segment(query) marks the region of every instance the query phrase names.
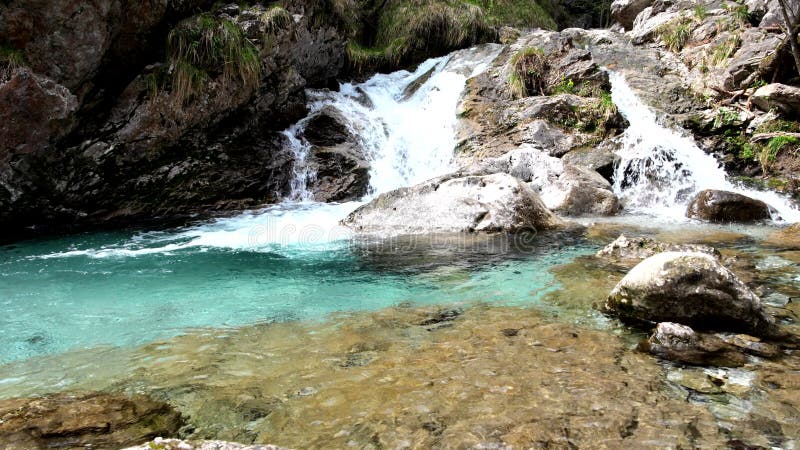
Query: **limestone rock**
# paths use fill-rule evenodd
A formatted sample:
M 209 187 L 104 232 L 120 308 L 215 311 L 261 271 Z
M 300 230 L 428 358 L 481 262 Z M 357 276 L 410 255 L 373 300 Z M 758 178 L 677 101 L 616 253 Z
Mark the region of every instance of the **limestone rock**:
M 584 215 L 601 216 L 615 215 L 621 208 L 619 200 L 613 191 L 610 183 L 595 171 L 566 164 L 556 184 L 555 188 L 563 192 L 563 196 L 557 196 L 550 207 L 556 212 L 569 216 L 580 216 Z
M 230 442 L 220 441 L 190 441 L 175 439 L 170 439 L 156 438 L 155 440 L 139 445 L 127 448 L 123 450 L 151 450 L 155 449 L 164 450 L 289 450 L 282 447 L 271 445 L 248 445 Z
M 622 319 L 641 323 L 676 322 L 702 330 L 728 331 L 743 332 L 757 336 L 780 337 L 785 336 L 773 319 L 764 309 L 759 298 L 740 280 L 714 257 L 705 253 L 693 252 L 663 252 L 646 259 L 633 268 L 610 293 L 605 305 L 605 310 L 618 316 Z
M 732 367 L 740 367 L 746 363 L 747 357 L 733 345 L 727 343 L 713 334 L 697 333 L 690 327 L 675 323 L 665 322 L 658 324 L 655 331 L 642 347 L 653 354 L 669 360 L 695 365 L 710 365 Z
M 158 436 L 176 434 L 182 423 L 181 415 L 167 404 L 141 396 L 127 397 L 119 395 L 94 393 L 85 395 L 58 394 L 39 398 L 20 398 L 0 400 L 0 447 L 7 450 L 66 449 L 103 448 L 119 448 L 137 444 Z
M 633 23 L 636 18 L 642 11 L 653 3 L 653 0 L 614 0 L 611 5 L 611 14 L 614 20 L 623 26 L 626 30 L 630 30 L 633 26 Z
M 713 222 L 750 222 L 771 219 L 771 208 L 764 202 L 733 192 L 713 190 L 704 190 L 697 194 L 688 205 L 686 217 Z
M 640 261 L 662 252 L 698 252 L 708 254 L 718 259 L 721 258 L 721 254 L 715 249 L 709 246 L 697 244 L 674 244 L 662 242 L 651 238 L 643 237 L 639 237 L 629 238 L 624 235 L 620 235 L 617 239 L 596 253 L 597 257 L 610 260 L 617 262 L 626 261 Z
M 352 213 L 342 223 L 360 233 L 383 235 L 421 234 L 443 232 L 471 232 L 475 231 L 496 232 L 502 231 L 513 232 L 558 228 L 564 223 L 548 210 L 534 191 L 521 181 L 509 175 L 500 173 L 486 176 L 441 177 L 412 187 L 398 189 L 381 195 Z
M 795 117 L 800 115 L 800 88 L 777 83 L 773 83 L 761 87 L 752 95 L 751 100 L 754 105 L 765 111 L 769 111 L 775 109 L 789 117 Z

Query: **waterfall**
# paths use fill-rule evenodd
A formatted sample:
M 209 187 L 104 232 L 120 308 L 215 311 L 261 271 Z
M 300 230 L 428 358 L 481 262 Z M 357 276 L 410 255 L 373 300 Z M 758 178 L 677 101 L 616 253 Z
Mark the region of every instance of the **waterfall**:
M 714 189 L 732 191 L 761 200 L 775 208 L 783 220 L 800 221 L 800 212 L 786 199 L 774 192 L 757 191 L 738 186 L 728 180 L 727 174 L 716 159 L 699 148 L 693 138 L 684 130 L 671 129 L 660 124 L 656 114 L 639 99 L 621 74 L 611 72 L 612 98 L 622 115 L 629 121 L 630 125 L 623 135 L 621 149 L 617 152 L 620 159 L 615 170 L 614 179 L 614 189 L 627 211 L 674 220 L 683 220 L 689 202 L 695 194 L 704 189 Z
M 341 112 L 348 121 L 347 126 L 359 142 L 370 165 L 370 194 L 377 194 L 418 183 L 453 170 L 453 151 L 455 146 L 456 106 L 467 79 L 483 72 L 499 53 L 502 47 L 490 44 L 456 52 L 444 57 L 431 59 L 419 65 L 414 72 L 400 71 L 389 74 L 379 74 L 362 83 L 343 83 L 338 91 L 320 90 L 308 90 L 310 117 L 328 105 Z M 292 187 L 292 200 L 308 200 L 310 196 L 305 187 L 314 175 L 307 170 L 305 161 L 309 154 L 309 145 L 300 137 L 306 119 L 283 132 L 289 137 L 293 152 L 298 162 Z

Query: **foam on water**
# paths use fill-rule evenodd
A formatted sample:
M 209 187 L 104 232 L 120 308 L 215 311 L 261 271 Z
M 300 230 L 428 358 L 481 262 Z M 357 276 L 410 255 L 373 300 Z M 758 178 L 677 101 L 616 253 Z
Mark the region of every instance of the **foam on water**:
M 661 124 L 656 114 L 639 99 L 621 74 L 611 72 L 612 99 L 630 125 L 623 135 L 623 145 L 618 153 L 621 159 L 614 175 L 614 189 L 628 211 L 658 217 L 669 220 L 685 220 L 685 211 L 693 195 L 702 190 L 713 189 L 732 191 L 762 200 L 777 210 L 782 220 L 793 222 L 800 220 L 800 213 L 788 200 L 774 192 L 757 191 L 736 185 L 729 180 L 725 171 L 714 157 L 701 150 L 690 135 L 682 130 L 671 129 Z

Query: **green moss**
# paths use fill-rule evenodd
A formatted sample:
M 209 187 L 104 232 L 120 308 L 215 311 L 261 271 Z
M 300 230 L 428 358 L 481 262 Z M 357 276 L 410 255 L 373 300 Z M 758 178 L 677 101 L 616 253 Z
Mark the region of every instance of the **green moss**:
M 542 49 L 529 47 L 517 52 L 511 59 L 511 69 L 508 81 L 509 90 L 514 98 L 521 98 L 533 95 L 544 95 L 546 87 L 545 78 L 547 67 L 547 63 L 546 58 Z
M 739 115 L 734 109 L 722 107 L 717 110 L 715 114 L 713 125 L 713 129 L 719 129 L 729 127 L 736 124 L 739 118 Z

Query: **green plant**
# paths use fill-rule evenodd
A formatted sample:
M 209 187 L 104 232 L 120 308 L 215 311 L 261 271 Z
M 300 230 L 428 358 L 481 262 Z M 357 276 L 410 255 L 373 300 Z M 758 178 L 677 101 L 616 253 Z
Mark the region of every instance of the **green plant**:
M 691 33 L 691 20 L 684 16 L 660 26 L 657 30 L 657 33 L 666 47 L 673 52 L 679 52 L 686 44 Z
M 752 82 L 751 87 L 753 89 L 757 89 L 761 87 L 766 86 L 768 83 L 761 78 L 757 78 Z
M 24 54 L 22 51 L 10 46 L 4 45 L 0 45 L 0 79 L 5 77 L 18 68 L 26 65 Z
M 466 2 L 480 7 L 486 14 L 488 23 L 493 26 L 508 25 L 520 28 L 539 28 L 555 30 L 558 26 L 552 16 L 557 12 L 557 7 L 551 2 L 541 2 L 526 0 L 467 0 Z
M 547 69 L 547 62 L 544 53 L 541 49 L 529 47 L 519 51 L 512 57 L 511 64 L 511 69 L 508 81 L 509 88 L 514 98 L 521 98 L 533 95 L 544 95 L 546 86 L 545 77 Z
M 698 4 L 694 7 L 694 12 L 695 18 L 699 20 L 699 21 L 703 21 L 708 15 L 708 9 L 706 5 L 702 3 Z
M 717 66 L 731 57 L 738 50 L 741 45 L 741 37 L 737 34 L 733 34 L 727 39 L 717 45 L 713 48 L 711 60 L 713 65 Z
M 745 25 L 749 23 L 750 19 L 750 15 L 748 11 L 747 5 L 742 2 L 735 2 L 732 5 L 727 3 L 723 4 L 723 9 L 730 13 L 734 20 L 741 25 Z
M 722 107 L 717 110 L 715 116 L 713 124 L 713 129 L 718 129 L 729 126 L 734 125 L 739 118 L 739 114 L 735 111 L 729 108 Z
M 756 159 L 756 150 L 753 144 L 749 143 L 742 143 L 738 156 L 741 159 L 749 161 Z
M 800 132 L 800 122 L 780 119 L 776 119 L 759 124 L 754 130 L 754 134 L 774 133 L 781 132 L 796 133 Z
M 574 83 L 572 79 L 563 79 L 551 89 L 552 94 L 575 94 L 577 91 Z
M 260 82 L 261 66 L 259 51 L 254 44 L 245 37 L 240 27 L 231 21 L 205 13 L 185 20 L 169 33 L 167 47 L 172 77 L 172 92 L 178 101 L 183 102 L 189 99 L 204 86 L 207 79 L 212 75 L 221 75 L 224 82 L 240 81 L 247 88 L 257 87 Z
M 278 6 L 273 6 L 261 14 L 260 19 L 265 27 L 265 33 L 274 34 L 278 32 L 279 30 L 288 28 L 293 23 L 293 19 L 290 13 L 282 7 Z

